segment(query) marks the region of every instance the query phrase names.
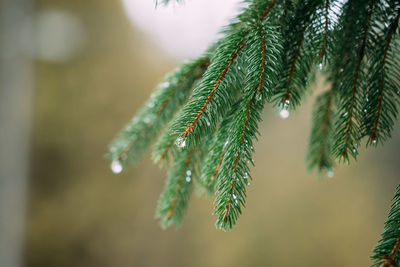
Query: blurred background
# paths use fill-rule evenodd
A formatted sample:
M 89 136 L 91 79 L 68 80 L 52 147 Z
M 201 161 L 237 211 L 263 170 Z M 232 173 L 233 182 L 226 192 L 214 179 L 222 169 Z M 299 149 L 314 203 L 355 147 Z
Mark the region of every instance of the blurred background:
M 254 179 L 248 190 L 247 207 L 232 232 L 223 232 L 214 228 L 213 199 L 193 196 L 183 226 L 178 229 L 162 230 L 154 217 L 157 200 L 163 188 L 166 173 L 152 165 L 149 152 L 140 163 L 119 175 L 112 174 L 104 156 L 111 139 L 131 118 L 165 74 L 186 58 L 198 55 L 218 36 L 218 30 L 237 12 L 238 1 L 187 0 L 184 4 L 156 8 L 153 0 L 34 0 L 0 0 L 0 267 L 30 266 L 34 267 L 63 266 L 355 266 L 368 266 L 372 248 L 380 237 L 395 189 L 400 180 L 400 133 L 399 122 L 386 146 L 361 151 L 357 164 L 337 167 L 333 177 L 320 179 L 314 174 L 307 173 L 304 161 L 310 126 L 310 113 L 314 97 L 309 96 L 295 114 L 284 121 L 270 105 L 266 107 L 260 129 L 261 137 L 255 148 L 255 164 L 252 173 Z M 313 88 L 316 92 L 325 86 L 321 79 Z

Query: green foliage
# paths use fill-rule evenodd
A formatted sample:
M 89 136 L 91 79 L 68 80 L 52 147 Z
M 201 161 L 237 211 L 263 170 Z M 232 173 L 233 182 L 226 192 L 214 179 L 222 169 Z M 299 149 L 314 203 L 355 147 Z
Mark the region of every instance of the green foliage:
M 400 9 L 396 9 L 391 6 L 378 6 L 373 18 L 374 22 L 368 44 L 371 48 L 369 52 L 370 65 L 368 69 L 369 76 L 367 82 L 364 106 L 363 135 L 368 137 L 368 144 L 371 145 L 382 143 L 391 137 L 391 132 L 398 112 L 396 106 L 399 104 L 400 70 L 399 62 L 400 50 L 398 39 L 396 40 L 400 15 Z M 383 27 L 386 22 L 391 22 L 387 27 Z
M 333 123 L 332 118 L 334 114 L 333 106 L 334 98 L 334 92 L 332 88 L 317 97 L 313 113 L 313 124 L 310 137 L 307 159 L 309 169 L 318 168 L 319 173 L 326 172 L 328 176 L 332 176 L 333 172 L 332 168 L 334 163 L 331 156 L 332 152 L 333 134 Z
M 371 266 L 386 266 L 384 267 L 400 266 L 400 184 L 397 188 L 389 214 L 382 234 L 382 238 L 377 246 L 373 249 L 374 255 L 370 258 L 374 259 L 374 264 Z
M 363 116 L 362 109 L 363 88 L 365 87 L 366 77 L 364 70 L 366 63 L 363 59 L 365 54 L 366 46 L 366 38 L 370 29 L 370 18 L 375 4 L 375 0 L 369 1 L 360 0 L 347 2 L 343 8 L 343 14 L 339 23 L 344 26 L 337 32 L 335 39 L 338 44 L 335 50 L 330 77 L 333 77 L 335 88 L 333 89 L 339 95 L 337 106 L 338 106 L 337 119 L 335 123 L 335 139 L 333 149 L 333 155 L 341 160 L 348 163 L 351 155 L 355 159 L 358 154 L 358 148 L 360 141 L 361 125 Z
M 218 215 L 217 226 L 222 229 L 230 229 L 235 223 L 241 211 L 241 207 L 245 205 L 246 187 L 249 183 L 250 176 L 249 163 L 252 162 L 253 140 L 256 136 L 258 127 L 257 125 L 261 118 L 260 116 L 266 100 L 270 98 L 272 94 L 271 86 L 277 81 L 278 69 L 273 68 L 281 48 L 279 38 L 274 27 L 270 26 L 268 19 L 252 30 L 248 37 L 248 49 L 245 50 L 246 56 L 245 70 L 246 74 L 245 81 L 238 107 L 232 117 L 232 120 L 227 131 L 230 133 L 224 148 L 225 152 L 221 166 L 221 170 L 217 175 L 217 194 L 215 212 Z
M 168 172 L 168 178 L 166 184 L 165 189 L 160 198 L 156 216 L 161 219 L 161 224 L 163 227 L 167 227 L 173 223 L 177 226 L 181 224 L 184 215 L 193 189 L 193 177 L 197 175 L 195 164 L 197 160 L 198 153 L 195 153 L 195 149 L 190 149 L 177 154 L 173 165 Z
M 274 103 L 281 108 L 290 109 L 294 109 L 300 104 L 301 98 L 308 87 L 310 70 L 318 54 L 317 49 L 319 48 L 317 34 L 321 25 L 314 27 L 316 20 L 321 19 L 316 14 L 317 10 L 322 9 L 323 5 L 326 2 L 322 0 L 306 0 L 304 1 L 285 1 L 284 12 L 280 21 L 283 40 L 283 45 L 284 49 L 281 55 L 282 59 L 282 69 L 279 81 L 276 86 L 274 97 Z
M 251 178 L 250 171 L 254 142 L 258 135 L 258 125 L 266 101 L 281 109 L 294 109 L 299 106 L 318 68 L 330 84 L 329 89 L 318 96 L 314 107 L 307 160 L 309 168 L 331 175 L 336 161 L 349 163 L 351 158 L 356 159 L 362 138 L 368 137 L 367 146 L 382 143 L 389 138 L 396 118 L 399 101 L 399 32 L 400 2 L 385 0 L 349 0 L 345 3 L 337 0 L 248 0 L 246 8 L 223 31 L 224 36 L 198 59 L 184 64 L 165 79 L 138 114 L 117 137 L 110 146 L 110 156 L 113 161 L 124 166 L 129 162 L 135 162 L 163 130 L 161 136 L 155 144 L 153 159 L 169 169 L 166 187 L 160 199 L 157 214 L 164 227 L 181 223 L 194 184 L 209 194 L 216 193 L 214 212 L 217 216 L 217 227 L 226 230 L 232 229 L 246 204 L 246 189 Z M 390 229 L 399 229 L 398 193 L 395 204 L 389 216 Z M 381 244 L 386 253 L 376 256 L 388 255 L 388 250 L 393 239 L 385 229 Z
M 209 61 L 208 57 L 204 56 L 192 62 L 186 63 L 179 67 L 165 78 L 163 82 L 159 84 L 155 91 L 150 98 L 140 110 L 136 116 L 131 120 L 113 141 L 110 146 L 110 150 L 109 157 L 114 160 L 114 164 L 118 164 L 125 166 L 128 161 L 134 163 L 140 158 L 157 136 L 164 126 L 173 116 L 178 109 L 187 99 L 191 93 L 194 84 L 201 77 L 207 66 Z

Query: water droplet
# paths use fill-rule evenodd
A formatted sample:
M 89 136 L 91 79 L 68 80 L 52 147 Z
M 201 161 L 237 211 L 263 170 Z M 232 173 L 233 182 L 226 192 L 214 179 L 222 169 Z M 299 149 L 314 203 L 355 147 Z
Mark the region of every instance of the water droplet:
M 112 172 L 116 174 L 118 174 L 122 172 L 123 168 L 121 164 L 118 160 L 113 160 L 110 167 L 111 167 Z
M 367 102 L 369 102 L 369 98 L 367 96 L 366 101 Z
M 318 66 L 319 70 L 322 70 L 323 66 L 321 62 Z
M 290 100 L 287 99 L 287 101 L 286 99 L 284 104 L 288 106 L 290 104 Z
M 260 93 L 258 93 L 256 99 L 257 101 L 261 101 L 262 99 L 262 94 Z
M 169 82 L 164 82 L 159 85 L 163 88 L 169 87 L 168 86 L 171 84 Z
M 327 178 L 333 178 L 334 174 L 333 170 L 331 169 L 333 168 L 327 168 L 328 167 L 324 168 L 325 171 L 327 176 L 329 177 Z
M 343 72 L 344 69 L 342 68 L 341 67 L 340 72 Z
M 244 179 L 248 179 L 249 176 L 247 172 L 245 172 L 244 175 L 243 179 L 244 177 Z
M 356 148 L 353 148 L 353 153 L 356 153 L 357 152 Z
M 367 113 L 367 109 L 362 110 L 365 112 L 363 113 Z
M 150 117 L 145 117 L 143 120 L 144 123 L 146 124 L 150 123 L 151 120 Z
M 186 145 L 186 138 L 185 138 L 181 136 L 182 137 L 178 137 L 175 142 L 175 145 L 180 148 L 184 148 Z
M 229 142 L 227 139 L 224 145 L 224 149 L 226 147 Z
M 190 182 L 191 180 L 191 178 L 192 177 L 188 176 L 185 178 L 186 182 Z
M 286 109 L 282 109 L 279 114 L 282 119 L 284 119 L 288 118 L 290 114 L 288 110 Z
M 346 117 L 348 116 L 348 112 L 346 112 L 341 116 Z
M 236 201 L 237 197 L 235 194 L 234 194 L 232 195 L 233 199 L 235 199 Z
M 191 176 L 192 174 L 191 170 L 187 170 L 186 174 L 187 176 Z
M 372 144 L 376 144 L 377 142 L 376 138 L 375 140 L 374 138 L 372 141 Z
M 205 115 L 204 119 L 206 122 L 207 126 L 210 126 L 211 125 L 210 122 L 206 116 Z
M 238 66 L 237 69 L 240 70 L 241 68 L 242 67 Z

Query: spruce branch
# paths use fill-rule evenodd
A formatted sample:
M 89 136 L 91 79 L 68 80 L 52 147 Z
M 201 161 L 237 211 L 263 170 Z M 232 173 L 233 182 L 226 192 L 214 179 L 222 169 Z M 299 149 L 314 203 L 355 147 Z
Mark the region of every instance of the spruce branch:
M 277 58 L 275 53 L 281 49 L 278 36 L 272 37 L 275 34 L 274 27 L 270 25 L 268 20 L 264 20 L 258 27 L 253 29 L 249 35 L 249 45 L 246 54 L 247 63 L 246 80 L 239 106 L 234 115 L 234 119 L 230 125 L 230 137 L 224 148 L 224 155 L 221 167 L 221 171 L 217 173 L 217 196 L 215 202 L 215 212 L 218 216 L 216 227 L 226 230 L 231 229 L 241 213 L 242 208 L 245 204 L 246 192 L 246 187 L 249 183 L 250 176 L 249 163 L 253 161 L 252 157 L 253 147 L 253 140 L 256 136 L 258 127 L 257 124 L 261 119 L 260 114 L 264 106 L 265 101 L 270 98 L 272 93 L 271 86 L 277 79 L 278 73 L 271 67 L 273 58 Z M 269 37 L 267 40 L 265 36 Z
M 194 145 L 201 135 L 207 131 L 212 133 L 215 129 L 216 124 L 225 113 L 228 106 L 232 105 L 234 98 L 234 93 L 230 92 L 227 80 L 234 79 L 237 72 L 236 68 L 231 68 L 236 59 L 245 45 L 246 41 L 247 31 L 240 30 L 225 38 L 227 39 L 217 48 L 215 55 L 211 60 L 211 64 L 203 76 L 199 86 L 195 90 L 189 102 L 185 105 L 180 113 L 171 126 L 171 132 L 177 136 L 177 146 L 182 147 Z
M 230 111 L 226 115 L 218 127 L 213 137 L 209 152 L 202 166 L 201 171 L 201 179 L 207 190 L 211 195 L 215 192 L 216 178 L 221 168 L 222 163 L 225 156 L 226 148 L 227 143 L 228 145 L 230 134 L 229 130 L 234 119 L 235 112 L 238 108 L 240 101 L 237 101 L 232 107 Z
M 400 184 L 396 190 L 395 196 L 393 198 L 391 208 L 383 231 L 381 240 L 380 240 L 378 245 L 373 249 L 374 254 L 371 258 L 375 261 L 372 266 L 376 266 L 393 267 L 400 266 Z
M 335 160 L 349 163 L 351 157 L 356 158 L 358 153 L 357 149 L 363 137 L 368 137 L 367 146 L 382 143 L 390 137 L 398 113 L 400 78 L 400 45 L 399 34 L 400 4 L 399 0 L 349 0 L 345 2 L 337 0 L 246 0 L 247 6 L 223 31 L 224 36 L 201 57 L 183 65 L 165 78 L 145 105 L 112 142 L 109 155 L 114 172 L 120 172 L 128 162 L 136 162 L 161 132 L 160 136 L 154 147 L 153 160 L 168 168 L 168 179 L 157 209 L 157 215 L 164 227 L 181 224 L 194 184 L 201 190 L 216 194 L 214 213 L 218 216 L 216 226 L 224 230 L 230 230 L 236 222 L 246 202 L 246 189 L 251 178 L 249 164 L 253 162 L 253 143 L 258 135 L 258 125 L 266 101 L 282 109 L 297 109 L 314 78 L 317 65 L 331 84 L 329 89 L 318 96 L 313 109 L 312 126 L 307 155 L 308 167 L 331 175 Z M 400 240 L 399 235 L 398 192 L 381 240 L 375 252 L 376 265 L 394 266 L 398 264 Z M 159 1 L 167 5 L 169 0 Z
M 376 25 L 378 32 L 374 33 L 370 38 L 371 42 L 372 52 L 370 56 L 371 60 L 371 64 L 369 70 L 370 74 L 368 84 L 364 112 L 366 113 L 364 119 L 363 128 L 364 136 L 368 136 L 368 145 L 375 145 L 379 142 L 381 143 L 391 136 L 391 132 L 397 115 L 397 110 L 396 106 L 399 102 L 399 97 L 397 93 L 399 87 L 398 76 L 393 75 L 393 71 L 400 70 L 394 58 L 400 51 L 392 41 L 398 27 L 400 15 L 400 7 L 397 8 L 397 14 L 387 14 L 384 6 L 380 9 L 383 11 L 378 14 L 377 20 L 380 25 Z M 384 21 L 381 19 L 392 15 L 392 20 L 388 28 L 382 30 L 381 28 Z
M 177 154 L 173 165 L 169 172 L 164 192 L 162 194 L 159 201 L 156 214 L 157 218 L 161 219 L 161 225 L 165 228 L 174 223 L 176 227 L 180 225 L 187 208 L 187 206 L 193 187 L 193 180 L 192 176 L 196 176 L 195 170 L 196 156 L 193 149 L 190 149 Z
M 158 86 L 150 98 L 133 119 L 125 127 L 111 143 L 109 157 L 112 159 L 114 166 L 124 166 L 129 162 L 135 163 L 149 147 L 151 143 L 158 135 L 163 126 L 170 120 L 178 109 L 187 99 L 191 93 L 193 85 L 202 75 L 209 63 L 209 58 L 205 56 L 194 61 L 186 63 L 179 67 L 165 78 Z
M 344 21 L 342 37 L 345 41 L 353 36 L 350 42 L 344 43 L 338 48 L 345 52 L 345 56 L 343 59 L 343 52 L 338 51 L 336 61 L 341 63 L 336 63 L 335 68 L 336 72 L 339 64 L 341 73 L 339 77 L 340 81 L 338 85 L 339 102 L 337 105 L 339 106 L 335 128 L 335 139 L 333 149 L 334 156 L 344 162 L 349 163 L 350 156 L 356 159 L 358 152 L 357 148 L 360 141 L 361 126 L 363 114 L 362 113 L 362 93 L 364 77 L 363 77 L 363 60 L 366 47 L 368 32 L 370 28 L 370 21 L 374 6 L 375 0 L 367 2 L 354 0 L 347 3 L 344 7 Z
M 309 73 L 315 57 L 315 47 L 316 47 L 314 35 L 308 33 L 308 31 L 312 30 L 315 23 L 313 15 L 325 2 L 320 0 L 309 0 L 307 1 L 299 1 L 294 8 L 292 4 L 286 7 L 281 26 L 282 35 L 284 39 L 283 46 L 285 49 L 282 55 L 282 63 L 283 69 L 280 76 L 278 84 L 275 90 L 274 103 L 282 109 L 294 109 L 300 104 L 301 98 L 308 87 L 309 81 Z M 287 2 L 293 3 L 291 0 Z
M 326 172 L 328 176 L 333 176 L 333 165 L 334 165 L 332 156 L 333 122 L 334 109 L 333 105 L 334 103 L 335 89 L 336 85 L 334 83 L 331 88 L 327 91 L 318 96 L 316 101 L 312 119 L 313 123 L 310 137 L 307 157 L 308 167 L 310 170 L 316 167 L 319 173 Z

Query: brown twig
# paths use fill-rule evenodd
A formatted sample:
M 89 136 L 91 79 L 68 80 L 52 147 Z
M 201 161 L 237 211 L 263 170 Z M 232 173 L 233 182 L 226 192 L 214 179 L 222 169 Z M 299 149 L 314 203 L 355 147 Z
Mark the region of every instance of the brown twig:
M 239 53 L 243 48 L 247 39 L 244 39 L 239 45 L 238 49 L 235 51 L 229 60 L 220 76 L 219 77 L 213 87 L 210 94 L 203 105 L 203 106 L 197 114 L 195 118 L 186 129 L 182 135 L 181 136 L 182 138 L 187 137 L 189 133 L 193 131 L 193 127 L 195 126 L 197 122 L 204 112 L 208 105 L 214 97 L 217 88 L 236 58 Z
M 390 254 L 387 258 L 384 263 L 384 267 L 396 267 L 396 263 L 394 261 L 395 256 L 400 246 L 400 238 L 399 236 L 396 240 L 396 242 Z

